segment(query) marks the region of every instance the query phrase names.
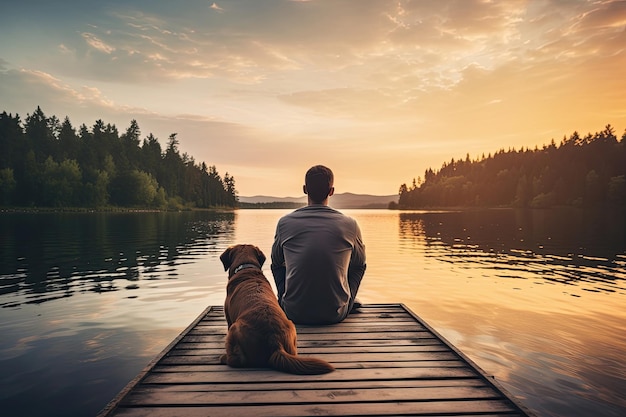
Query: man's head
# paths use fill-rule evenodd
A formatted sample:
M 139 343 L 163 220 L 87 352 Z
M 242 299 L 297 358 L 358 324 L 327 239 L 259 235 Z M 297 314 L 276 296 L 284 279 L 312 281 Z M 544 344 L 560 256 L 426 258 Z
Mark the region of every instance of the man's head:
M 334 193 L 334 177 L 332 171 L 326 167 L 321 165 L 317 165 L 310 168 L 305 175 L 305 184 L 303 188 L 304 192 L 308 195 L 309 204 L 324 204 L 328 197 Z

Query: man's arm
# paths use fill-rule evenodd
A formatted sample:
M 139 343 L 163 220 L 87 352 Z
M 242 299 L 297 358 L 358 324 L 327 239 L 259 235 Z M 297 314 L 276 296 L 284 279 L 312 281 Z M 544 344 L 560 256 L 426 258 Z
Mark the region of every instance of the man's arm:
M 366 269 L 366 261 L 365 246 L 363 242 L 359 226 L 355 222 L 355 238 L 354 245 L 348 270 L 348 281 L 351 292 L 351 297 L 354 298 L 357 292 Z
M 271 269 L 277 289 L 278 302 L 282 305 L 282 299 L 285 291 L 286 269 L 284 258 L 284 254 L 278 231 L 278 225 L 277 228 L 271 254 Z

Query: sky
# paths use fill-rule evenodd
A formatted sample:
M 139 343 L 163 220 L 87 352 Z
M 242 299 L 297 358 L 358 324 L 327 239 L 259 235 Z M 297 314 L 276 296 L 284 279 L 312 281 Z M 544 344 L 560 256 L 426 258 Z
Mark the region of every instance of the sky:
M 89 128 L 99 119 L 125 131 L 135 118 L 144 137 L 154 134 L 165 149 L 169 135 L 177 132 L 180 151 L 233 176 L 239 195 L 301 196 L 305 170 L 320 163 L 334 170 L 336 191 L 390 196 L 432 167 L 435 171 L 451 159 L 478 158 L 502 150 L 540 147 L 574 133 L 595 133 L 611 123 L 620 138 L 626 128 L 626 0 L 420 0 L 187 0 L 183 1 L 129 0 L 31 0 L 23 2 L 5 2 L 0 7 L 0 110 L 25 117 L 39 106 L 47 116 L 68 117 L 75 128 L 85 123 Z

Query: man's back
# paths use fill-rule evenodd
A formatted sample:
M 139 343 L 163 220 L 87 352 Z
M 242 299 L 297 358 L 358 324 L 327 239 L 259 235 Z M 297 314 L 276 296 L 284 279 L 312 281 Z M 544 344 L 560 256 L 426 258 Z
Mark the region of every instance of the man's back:
M 272 269 L 279 288 L 279 301 L 290 319 L 298 323 L 331 323 L 341 321 L 347 314 L 365 269 L 365 251 L 358 225 L 355 220 L 325 205 L 315 204 L 297 210 L 281 218 L 277 226 L 275 241 L 272 250 Z M 284 274 L 283 289 L 280 288 L 281 274 Z M 351 295 L 351 281 L 355 284 Z

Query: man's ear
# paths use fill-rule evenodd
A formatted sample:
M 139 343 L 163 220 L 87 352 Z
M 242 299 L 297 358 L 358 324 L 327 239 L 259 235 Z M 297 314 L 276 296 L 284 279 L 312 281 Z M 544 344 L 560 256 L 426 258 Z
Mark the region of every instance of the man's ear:
M 335 190 L 334 187 L 331 187 L 329 192 L 328 197 L 332 196 L 333 195 Z
M 303 190 L 304 194 L 308 194 L 307 190 L 306 185 L 303 185 Z

